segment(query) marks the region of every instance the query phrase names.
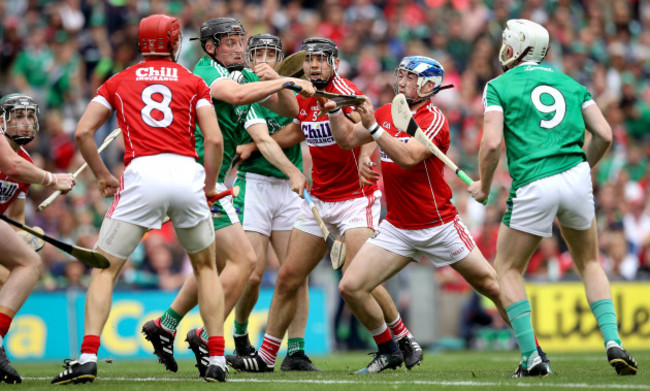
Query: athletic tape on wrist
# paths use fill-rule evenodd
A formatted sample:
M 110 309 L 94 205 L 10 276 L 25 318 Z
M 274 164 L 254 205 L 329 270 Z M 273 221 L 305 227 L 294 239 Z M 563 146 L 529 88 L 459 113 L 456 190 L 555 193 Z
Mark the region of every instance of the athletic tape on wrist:
M 48 182 L 44 185 L 46 186 L 50 186 L 52 184 L 53 180 L 53 175 L 49 172 L 47 172 Z
M 341 114 L 342 110 L 340 107 L 332 111 L 328 112 L 328 116 L 333 117 L 335 117 Z
M 383 127 L 379 126 L 378 123 L 376 123 L 368 129 L 368 131 L 371 136 L 375 141 L 379 139 L 379 138 L 384 132 L 384 131 Z

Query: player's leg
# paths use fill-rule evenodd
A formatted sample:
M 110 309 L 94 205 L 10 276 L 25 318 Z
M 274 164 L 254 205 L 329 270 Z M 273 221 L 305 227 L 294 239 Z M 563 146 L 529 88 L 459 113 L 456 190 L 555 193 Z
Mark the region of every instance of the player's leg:
M 637 363 L 621 346 L 614 305 L 612 299 L 609 281 L 600 263 L 598 253 L 598 236 L 595 218 L 592 184 L 589 165 L 584 162 L 558 175 L 556 181 L 560 198 L 560 203 L 557 216 L 561 229 L 562 234 L 568 246 L 578 272 L 584 282 L 587 300 L 596 319 L 604 339 L 609 361 L 619 375 L 634 375 L 637 371 Z
M 149 228 L 105 217 L 102 223 L 96 247 L 96 251 L 102 254 L 108 259 L 110 266 L 105 269 L 93 269 L 89 286 L 86 295 L 85 308 L 84 335 L 81 346 L 81 353 L 79 359 L 68 363 L 67 368 L 51 381 L 54 384 L 83 383 L 95 380 L 97 372 L 97 355 L 100 344 L 100 336 L 111 310 L 113 287 L 126 260 L 134 250 Z
M 257 351 L 251 344 L 247 329 L 249 317 L 258 299 L 260 287 L 266 268 L 269 237 L 258 232 L 248 231 L 246 235 L 255 253 L 257 261 L 255 268 L 249 277 L 245 288 L 235 306 L 234 332 L 233 336 L 235 344 L 235 355 L 240 356 L 251 356 Z
M 295 314 L 287 329 L 288 343 L 287 355 L 281 365 L 281 370 L 286 371 L 320 371 L 313 364 L 309 357 L 305 353 L 305 332 L 308 319 L 309 309 L 309 302 L 308 279 L 304 279 L 303 283 L 298 289 L 296 293 L 296 307 Z M 272 232 L 271 241 L 275 252 L 282 265 L 287 256 L 289 242 L 291 231 L 283 230 Z
M 210 382 L 224 382 L 226 378 L 226 366 L 224 354 L 225 341 L 223 334 L 224 312 L 224 293 L 217 272 L 215 262 L 214 230 L 211 219 L 207 218 L 193 228 L 176 228 L 179 241 L 188 254 L 192 263 L 197 286 L 199 310 L 203 321 L 207 335 L 208 364 L 203 379 Z
M 521 366 L 524 371 L 516 371 L 524 376 L 531 375 L 544 375 L 548 372 L 547 368 L 540 374 L 538 369 L 543 363 L 537 350 L 534 332 L 531 321 L 531 308 L 525 289 L 523 274 L 529 260 L 541 241 L 541 237 L 513 229 L 502 224 L 500 228 L 497 243 L 497 254 L 495 260 L 495 268 L 497 273 L 500 290 L 500 303 L 505 309 L 522 354 L 522 361 Z
M 16 233 L 5 221 L 0 221 L 0 249 L 2 265 L 10 271 L 0 291 L 0 381 L 13 384 L 22 382 L 20 375 L 10 364 L 5 352 L 2 342 L 8 332 L 14 316 L 24 303 L 36 284 L 41 273 L 41 262 L 39 257 Z
M 258 372 L 272 371 L 282 339 L 295 315 L 297 306 L 297 294 L 300 288 L 305 282 L 309 274 L 325 254 L 327 248 L 322 237 L 299 230 L 294 228 L 291 235 L 287 256 L 279 271 L 275 289 L 269 312 L 267 324 L 267 330 L 260 348 L 255 356 L 250 358 L 241 358 L 233 356 L 227 356 L 230 365 L 239 370 Z
M 380 192 L 376 192 L 373 196 L 342 202 L 340 218 L 342 222 L 340 230 L 344 232 L 343 238 L 346 245 L 347 256 L 343 269 L 343 274 L 347 268 L 347 264 L 351 261 L 362 246 L 373 233 L 379 222 L 380 208 Z M 406 367 L 410 369 L 421 362 L 423 357 L 423 351 L 404 323 L 394 302 L 385 288 L 381 284 L 373 290 L 372 295 L 381 307 L 384 318 L 399 347 L 403 354 Z M 372 219 L 367 219 L 370 214 Z
M 227 197 L 218 201 L 217 209 L 213 214 L 213 224 L 215 231 L 216 262 L 224 295 L 224 318 L 232 310 L 246 283 L 248 277 L 255 266 L 255 254 L 239 222 L 231 201 L 231 197 Z M 184 316 L 195 307 L 198 301 L 197 286 L 195 276 L 191 274 L 186 280 L 170 306 L 159 318 L 148 321 L 143 327 L 142 331 L 154 347 L 154 352 L 165 366 L 167 370 L 176 371 L 177 365 L 173 355 L 173 344 L 177 326 Z M 207 333 L 204 328 L 190 330 L 187 335 L 187 341 L 196 358 L 200 376 L 204 376 L 207 360 Z M 225 189 L 221 183 L 217 190 Z
M 378 352 L 375 358 L 367 367 L 357 373 L 376 373 L 389 368 L 395 368 L 402 365 L 403 357 L 387 326 L 380 306 L 372 294 L 373 290 L 386 280 L 408 265 L 411 259 L 388 251 L 373 244 L 367 242 L 351 261 L 339 284 L 339 290 L 343 298 L 357 318 L 370 332 L 378 347 Z
M 602 333 L 607 351 L 608 360 L 619 375 L 634 375 L 637 371 L 637 364 L 633 357 L 621 347 L 621 341 L 618 332 L 618 324 L 612 299 L 609 281 L 599 261 L 598 255 L 597 232 L 595 220 L 593 220 L 591 227 L 586 230 L 577 230 L 561 226 L 561 232 L 568 246 L 578 272 L 584 283 L 588 302 Z

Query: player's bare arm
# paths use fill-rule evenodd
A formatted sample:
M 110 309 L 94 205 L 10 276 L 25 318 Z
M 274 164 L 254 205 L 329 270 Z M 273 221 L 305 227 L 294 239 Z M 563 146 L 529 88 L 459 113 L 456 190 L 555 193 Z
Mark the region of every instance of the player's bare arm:
M 25 225 L 25 207 L 26 203 L 25 199 L 14 199 L 14 201 L 10 203 L 6 210 L 5 214 L 12 219 L 17 221 Z M 23 231 L 16 227 L 14 229 L 17 231 Z
M 374 169 L 376 163 L 371 159 L 377 148 L 376 142 L 372 142 L 363 145 L 360 150 L 359 163 L 359 181 L 362 188 L 367 185 L 374 185 L 379 180 L 380 176 L 379 172 Z
M 489 194 L 493 176 L 499 161 L 501 152 L 501 146 L 503 139 L 503 128 L 504 120 L 503 113 L 498 111 L 490 111 L 485 113 L 484 118 L 484 129 L 479 151 L 479 164 L 480 180 L 469 185 L 468 190 L 478 202 L 482 202 L 487 199 Z
M 119 187 L 119 180 L 112 175 L 102 160 L 98 152 L 93 136 L 100 126 L 108 120 L 111 114 L 111 110 L 99 103 L 91 101 L 87 107 L 78 124 L 75 134 L 75 140 L 84 159 L 88 164 L 98 181 L 98 186 L 101 194 L 105 197 L 109 197 L 113 196 Z
M 592 135 L 591 139 L 586 147 L 587 160 L 591 168 L 595 167 L 595 166 L 605 153 L 612 143 L 612 131 L 610 126 L 595 103 L 584 109 L 582 113 L 587 131 Z
M 209 197 L 217 192 L 216 185 L 219 171 L 221 167 L 223 156 L 223 136 L 220 129 L 215 112 L 212 106 L 203 106 L 197 109 L 197 122 L 203 133 L 204 137 L 204 166 L 206 174 L 205 183 L 205 192 Z
M 290 118 L 298 116 L 298 105 L 293 92 L 283 88 L 260 103 L 263 106 L 281 115 Z M 312 96 L 315 91 L 315 89 L 311 83 L 305 80 L 292 78 L 281 78 L 273 68 L 272 66 L 266 63 L 260 63 L 254 66 L 254 71 L 261 81 L 276 80 L 281 80 L 285 82 L 292 81 L 302 88 L 300 94 L 306 97 Z
M 244 105 L 258 102 L 282 90 L 286 81 L 291 81 L 304 83 L 304 80 L 289 78 L 281 78 L 274 80 L 263 81 L 252 83 L 240 84 L 230 79 L 223 78 L 211 84 L 211 94 L 213 98 L 224 101 L 233 105 Z M 290 104 L 295 106 L 292 112 L 296 114 L 298 105 L 294 95 Z M 285 115 L 282 112 L 277 114 Z
M 327 112 L 329 119 L 331 131 L 338 145 L 343 149 L 349 150 L 364 144 L 374 141 L 367 130 L 362 124 L 362 122 L 355 123 L 349 118 L 342 113 L 342 109 L 336 109 L 336 103 L 331 100 L 324 101 L 318 98 L 320 108 L 322 112 Z M 374 121 L 374 110 L 371 103 L 367 102 L 370 106 L 371 115 Z
M 293 122 L 291 123 L 272 135 L 271 138 L 277 143 L 280 148 L 286 148 L 297 144 L 306 139 L 305 138 L 298 123 Z M 252 153 L 258 150 L 256 143 L 237 145 L 237 154 L 240 155 L 240 159 L 243 160 L 247 159 Z
M 0 137 L 0 166 L 6 175 L 18 181 L 29 183 L 43 184 L 47 186 L 66 193 L 71 190 L 76 182 L 72 174 L 64 173 L 54 174 L 39 168 L 30 163 L 15 153 L 4 137 Z
M 368 134 L 374 134 L 374 139 L 382 150 L 385 153 L 397 164 L 402 168 L 406 170 L 411 168 L 422 162 L 432 154 L 425 146 L 418 142 L 412 142 L 404 143 L 399 141 L 383 131 L 377 122 L 374 113 L 374 109 L 368 98 L 366 102 L 358 107 L 357 111 L 361 116 L 361 124 Z
M 268 129 L 265 124 L 255 124 L 248 127 L 247 130 L 255 142 L 256 146 L 265 158 L 272 164 L 289 177 L 292 190 L 301 195 L 303 190 L 308 187 L 308 181 L 298 168 L 291 163 L 277 143 L 268 133 Z

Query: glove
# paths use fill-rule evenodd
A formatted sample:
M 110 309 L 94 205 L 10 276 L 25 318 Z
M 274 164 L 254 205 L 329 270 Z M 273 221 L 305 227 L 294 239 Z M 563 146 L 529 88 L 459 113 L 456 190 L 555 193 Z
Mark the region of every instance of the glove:
M 229 76 L 231 79 L 239 84 L 242 84 L 244 79 L 244 76 L 242 72 L 238 71 L 232 71 Z
M 42 249 L 45 244 L 45 242 L 41 239 L 24 230 L 20 230 L 15 232 L 33 249 L 37 252 Z M 44 230 L 39 227 L 32 227 L 32 229 L 40 233 L 44 234 Z

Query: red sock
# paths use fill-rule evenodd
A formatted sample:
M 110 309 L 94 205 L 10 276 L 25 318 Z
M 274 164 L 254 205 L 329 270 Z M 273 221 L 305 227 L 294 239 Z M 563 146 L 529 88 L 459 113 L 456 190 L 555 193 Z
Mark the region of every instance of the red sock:
M 535 337 L 535 341 L 536 347 L 539 347 L 540 346 L 536 335 L 533 337 Z
M 96 335 L 85 335 L 81 347 L 81 353 L 84 354 L 84 353 L 97 355 L 100 344 L 100 337 Z
M 0 313 L 0 337 L 4 338 L 8 332 L 9 329 L 12 321 L 12 317 L 4 313 Z
M 398 317 L 392 322 L 387 325 L 392 333 L 395 337 L 396 341 L 401 339 L 409 334 L 409 331 L 404 324 L 401 318 L 398 313 Z
M 209 354 L 210 357 L 215 356 L 224 356 L 225 340 L 223 336 L 214 336 L 208 338 L 208 344 L 207 342 Z
M 379 345 L 387 342 L 392 340 L 392 336 L 390 331 L 386 325 L 385 323 L 383 326 L 377 329 L 373 330 L 370 331 L 376 344 L 379 346 Z
M 268 366 L 273 367 L 275 363 L 278 351 L 279 351 L 282 340 L 269 335 L 265 333 L 262 345 L 259 351 L 259 355 Z

